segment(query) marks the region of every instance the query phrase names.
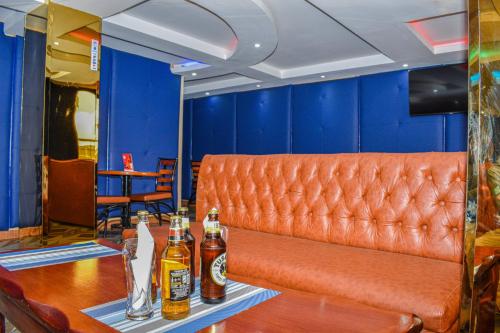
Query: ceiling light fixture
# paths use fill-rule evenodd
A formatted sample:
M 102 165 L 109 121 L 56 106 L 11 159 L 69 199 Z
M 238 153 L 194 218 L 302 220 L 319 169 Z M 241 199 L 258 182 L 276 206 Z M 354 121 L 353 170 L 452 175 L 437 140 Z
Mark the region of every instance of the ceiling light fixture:
M 260 48 L 261 46 L 261 44 L 259 43 L 255 43 L 254 46 L 256 48 Z
M 196 72 L 192 72 L 191 75 L 193 76 L 197 76 L 197 73 Z
M 205 92 L 205 95 L 208 96 L 210 95 L 210 92 Z
M 257 84 L 256 87 L 259 88 L 262 86 L 259 84 Z
M 438 89 L 434 89 L 433 91 L 434 93 L 438 93 Z
M 60 44 L 58 43 L 60 42 L 56 41 L 55 40 L 54 45 L 58 46 Z
M 402 65 L 402 67 L 407 68 L 409 65 L 406 63 Z
M 322 78 L 323 78 L 327 77 L 324 75 L 319 76 Z

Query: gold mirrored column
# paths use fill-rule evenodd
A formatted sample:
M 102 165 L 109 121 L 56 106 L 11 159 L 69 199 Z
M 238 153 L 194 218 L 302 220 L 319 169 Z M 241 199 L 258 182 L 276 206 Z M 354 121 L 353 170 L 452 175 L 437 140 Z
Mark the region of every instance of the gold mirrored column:
M 465 227 L 465 248 L 464 283 L 462 295 L 461 327 L 464 332 L 494 332 L 495 314 L 497 308 L 496 295 L 498 283 L 498 271 L 495 254 L 500 248 L 500 220 L 499 216 L 500 198 L 500 79 L 500 0 L 469 0 L 469 63 L 468 166 L 467 205 Z
M 101 21 L 99 17 L 57 4 L 49 2 L 47 20 L 46 66 L 43 163 L 44 167 L 43 201 L 44 221 L 44 235 L 48 235 L 49 243 L 51 238 L 71 237 L 70 242 L 86 238 L 94 238 L 96 234 L 96 224 L 95 217 L 96 177 L 95 172 L 98 153 L 98 118 L 101 32 Z

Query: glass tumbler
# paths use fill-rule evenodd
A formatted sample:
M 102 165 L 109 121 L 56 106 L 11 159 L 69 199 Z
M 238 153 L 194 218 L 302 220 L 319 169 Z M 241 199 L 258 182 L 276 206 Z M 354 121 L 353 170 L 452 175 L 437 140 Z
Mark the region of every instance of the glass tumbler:
M 147 274 L 149 283 L 142 287 L 138 285 L 137 276 L 138 272 L 134 272 L 132 262 L 137 259 L 136 254 L 138 238 L 132 238 L 124 241 L 124 245 L 122 253 L 124 262 L 127 290 L 126 317 L 131 320 L 143 320 L 151 318 L 153 314 L 153 309 L 151 293 L 152 281 L 152 264 Z

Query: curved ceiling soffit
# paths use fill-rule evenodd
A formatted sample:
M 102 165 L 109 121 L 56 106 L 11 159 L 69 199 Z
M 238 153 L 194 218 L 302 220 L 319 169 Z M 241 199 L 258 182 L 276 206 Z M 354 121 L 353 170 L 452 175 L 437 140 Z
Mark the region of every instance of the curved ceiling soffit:
M 206 10 L 212 14 L 217 16 L 227 24 L 232 30 L 236 37 L 234 45 L 231 45 L 232 54 L 226 59 L 214 59 L 214 57 L 207 59 L 203 56 L 194 59 L 202 62 L 209 66 L 195 68 L 199 78 L 209 77 L 215 75 L 221 75 L 233 72 L 239 69 L 254 65 L 263 61 L 271 55 L 276 49 L 278 42 L 278 35 L 273 17 L 267 7 L 263 4 L 261 0 L 219 0 L 215 2 L 212 0 L 185 0 Z M 194 69 L 189 66 L 173 65 L 172 72 L 180 74 Z M 255 43 L 261 44 L 257 49 Z

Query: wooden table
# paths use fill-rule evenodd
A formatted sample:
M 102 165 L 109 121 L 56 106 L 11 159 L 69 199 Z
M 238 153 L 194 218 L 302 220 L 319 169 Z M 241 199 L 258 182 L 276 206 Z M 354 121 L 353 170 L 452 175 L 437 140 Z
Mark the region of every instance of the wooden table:
M 114 170 L 100 170 L 96 173 L 102 176 L 117 177 L 121 177 L 122 189 L 122 196 L 129 196 L 132 192 L 132 177 L 157 177 L 159 173 L 155 172 L 129 171 Z M 126 209 L 122 209 L 122 225 L 125 227 L 131 227 L 130 220 L 130 216 L 128 216 Z
M 353 332 L 420 332 L 421 323 L 412 316 L 379 310 L 348 301 L 339 303 L 338 298 L 328 297 L 292 291 L 283 291 L 281 294 L 252 308 L 206 328 L 202 332 L 340 332 L 348 333 Z M 126 297 L 125 279 L 121 255 L 114 256 L 91 259 L 76 262 L 9 272 L 0 266 L 0 274 L 17 282 L 24 290 L 25 298 L 53 306 L 64 312 L 70 322 L 71 328 L 82 332 L 99 333 L 117 333 L 114 329 L 82 313 L 80 310 Z M 121 247 L 102 239 L 101 244 L 119 249 Z M 14 325 L 23 318 L 9 318 Z M 8 302 L 1 292 L 0 303 Z

